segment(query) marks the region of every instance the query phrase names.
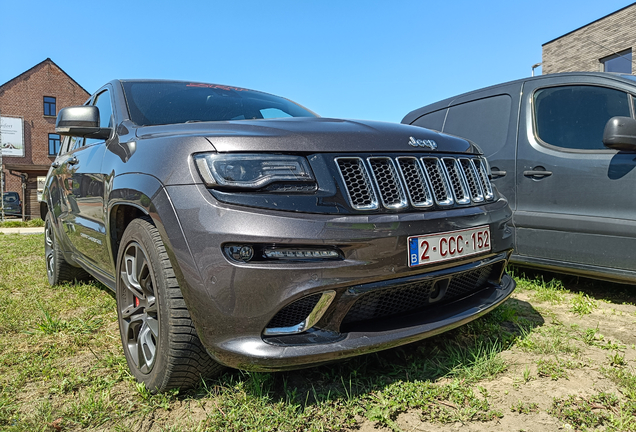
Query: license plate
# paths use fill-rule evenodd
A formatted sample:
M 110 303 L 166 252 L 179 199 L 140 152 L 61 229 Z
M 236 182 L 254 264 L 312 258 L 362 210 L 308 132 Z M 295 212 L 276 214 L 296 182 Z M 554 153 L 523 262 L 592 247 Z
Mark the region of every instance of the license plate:
M 411 267 L 444 261 L 486 252 L 491 250 L 491 241 L 489 228 L 488 225 L 474 228 L 449 232 L 417 236 L 412 236 L 408 238 L 409 255 L 409 266 Z

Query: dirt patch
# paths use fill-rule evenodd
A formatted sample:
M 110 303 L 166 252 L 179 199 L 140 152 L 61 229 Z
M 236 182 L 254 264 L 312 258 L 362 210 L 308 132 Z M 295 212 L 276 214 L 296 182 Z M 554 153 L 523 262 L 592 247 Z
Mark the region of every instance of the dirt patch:
M 361 419 L 358 431 L 362 432 L 405 431 L 450 431 L 475 432 L 498 431 L 558 431 L 579 429 L 551 414 L 555 400 L 563 400 L 573 396 L 584 402 L 603 392 L 621 396 L 621 389 L 608 376 L 607 369 L 618 368 L 634 373 L 636 361 L 636 334 L 634 330 L 636 322 L 636 305 L 617 304 L 594 300 L 596 307 L 588 314 L 580 315 L 573 312 L 569 302 L 574 294 L 568 294 L 565 301 L 555 304 L 535 300 L 532 290 L 514 293 L 513 299 L 518 301 L 519 311 L 523 311 L 524 304 L 530 304 L 539 311 L 544 320 L 528 338 L 537 340 L 536 346 L 529 342 L 516 344 L 499 354 L 508 365 L 507 370 L 494 379 L 479 382 L 473 385 L 486 390 L 491 409 L 500 411 L 501 417 L 491 421 L 481 422 L 470 421 L 440 424 L 423 420 L 423 410 L 412 410 L 398 415 L 393 426 L 378 426 L 377 422 Z M 603 409 L 597 404 L 591 403 L 592 411 Z

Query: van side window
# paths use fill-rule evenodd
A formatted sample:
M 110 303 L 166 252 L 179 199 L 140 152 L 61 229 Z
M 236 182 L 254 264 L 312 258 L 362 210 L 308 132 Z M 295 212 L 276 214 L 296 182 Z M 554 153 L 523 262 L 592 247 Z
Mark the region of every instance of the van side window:
M 570 149 L 585 150 L 607 150 L 603 144 L 602 138 L 605 125 L 609 119 L 615 116 L 631 116 L 629 96 L 621 91 L 603 87 L 583 85 L 573 85 L 540 89 L 533 95 L 535 135 L 543 142 L 554 146 Z
M 505 146 L 507 140 L 512 104 L 512 98 L 507 94 L 499 95 L 475 100 L 450 107 L 444 126 L 443 132 L 469 139 L 478 145 L 487 157 L 491 156 Z
M 412 123 L 413 125 L 441 132 L 444 124 L 444 120 L 448 109 L 442 109 L 422 116 L 413 122 Z

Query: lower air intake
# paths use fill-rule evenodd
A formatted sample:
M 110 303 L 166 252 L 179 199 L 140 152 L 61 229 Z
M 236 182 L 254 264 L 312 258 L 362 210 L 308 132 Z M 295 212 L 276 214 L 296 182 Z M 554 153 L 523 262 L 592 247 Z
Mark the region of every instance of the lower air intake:
M 362 295 L 351 308 L 342 322 L 343 325 L 369 320 L 380 319 L 416 311 L 429 306 L 437 305 L 461 298 L 480 290 L 487 286 L 493 269 L 500 273 L 501 265 L 493 264 L 455 275 L 447 283 L 444 295 L 440 298 L 439 288 L 436 281 L 426 281 L 412 282 L 376 290 Z
M 283 328 L 296 326 L 304 321 L 312 311 L 322 296 L 322 293 L 318 293 L 300 299 L 286 306 L 277 313 L 268 324 L 266 328 Z

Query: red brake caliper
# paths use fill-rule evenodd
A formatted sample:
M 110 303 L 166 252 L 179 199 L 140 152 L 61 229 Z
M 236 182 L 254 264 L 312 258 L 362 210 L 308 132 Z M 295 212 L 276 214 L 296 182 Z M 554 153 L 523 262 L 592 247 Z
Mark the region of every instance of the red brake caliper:
M 134 306 L 137 307 L 141 304 L 140 303 L 139 298 L 135 296 L 134 299 Z

